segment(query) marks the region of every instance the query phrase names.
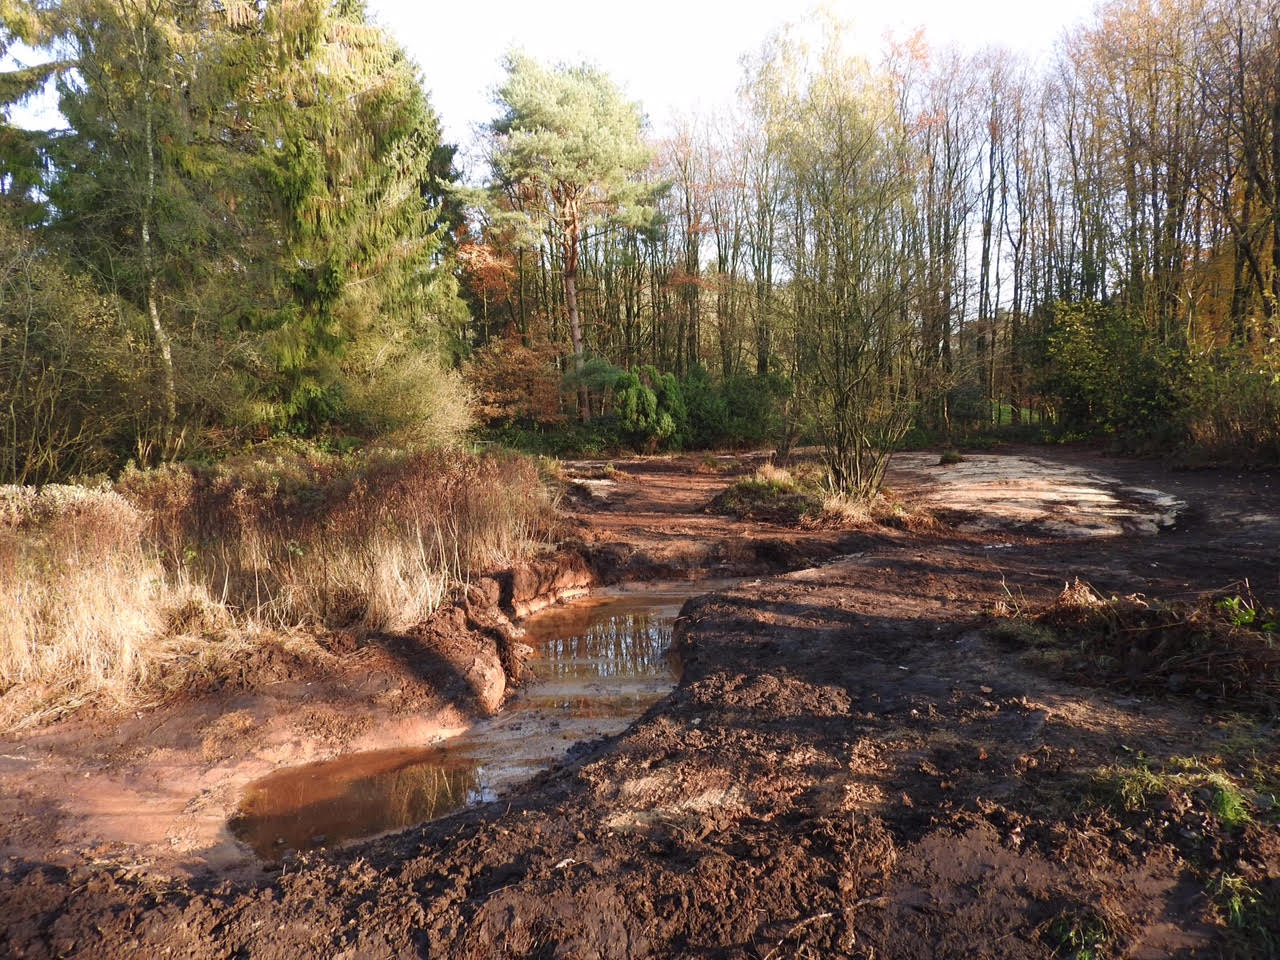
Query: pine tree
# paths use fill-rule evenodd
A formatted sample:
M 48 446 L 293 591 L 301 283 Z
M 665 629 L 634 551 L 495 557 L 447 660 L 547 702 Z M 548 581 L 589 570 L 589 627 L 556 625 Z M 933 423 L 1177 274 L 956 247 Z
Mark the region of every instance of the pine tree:
M 507 78 L 497 93 L 502 113 L 493 124 L 495 193 L 513 203 L 520 217 L 536 229 L 545 229 L 561 253 L 563 286 L 575 371 L 580 381 L 585 367 L 584 336 L 579 312 L 577 285 L 582 243 L 588 230 L 609 222 L 639 226 L 651 217 L 646 185 L 639 179 L 652 157 L 642 138 L 643 119 L 637 105 L 627 100 L 605 74 L 589 66 L 546 68 L 523 54 L 511 54 L 506 62 Z M 579 383 L 579 416 L 584 422 L 590 415 L 585 383 Z
M 448 225 L 438 202 L 451 160 L 412 63 L 382 31 L 367 23 L 362 3 L 285 0 L 264 4 L 192 0 L 65 0 L 55 4 L 10 3 L 4 10 L 7 34 L 70 56 L 61 62 L 60 105 L 70 127 L 43 150 L 51 234 L 147 334 L 156 371 L 155 403 L 139 416 L 137 454 L 142 458 L 175 456 L 193 432 L 207 428 L 321 430 L 342 419 L 349 426 L 380 429 L 428 412 L 414 403 L 398 413 L 384 408 L 396 399 L 378 385 L 381 368 L 401 384 L 410 368 L 429 374 L 461 307 L 442 256 Z M 0 89 L 22 93 L 16 80 Z

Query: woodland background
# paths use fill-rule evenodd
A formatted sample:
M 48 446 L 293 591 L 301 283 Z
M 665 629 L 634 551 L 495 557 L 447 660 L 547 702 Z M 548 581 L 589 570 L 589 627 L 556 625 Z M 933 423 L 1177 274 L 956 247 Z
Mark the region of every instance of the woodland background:
M 1111 3 L 1061 44 L 1050 66 L 1040 71 L 1001 50 L 965 57 L 911 37 L 873 64 L 845 54 L 840 25 L 827 19 L 775 35 L 744 59 L 740 103 L 724 115 L 689 118 L 671 138 L 649 138 L 641 112 L 594 66 L 543 66 L 515 52 L 496 98 L 487 184 L 461 184 L 415 66 L 355 1 L 74 0 L 44 5 L 8 0 L 0 7 L 0 46 L 39 64 L 0 77 L 0 98 L 11 104 L 54 82 L 66 127 L 46 133 L 0 125 L 0 480 L 29 484 L 179 460 L 214 460 L 272 438 L 303 437 L 338 452 L 381 437 L 400 444 L 453 442 L 474 425 L 515 446 L 561 452 L 820 442 L 834 487 L 857 493 L 867 470 L 857 451 L 1010 426 L 1035 439 L 1108 435 L 1126 447 L 1249 462 L 1280 461 L 1280 13 L 1268 0 Z

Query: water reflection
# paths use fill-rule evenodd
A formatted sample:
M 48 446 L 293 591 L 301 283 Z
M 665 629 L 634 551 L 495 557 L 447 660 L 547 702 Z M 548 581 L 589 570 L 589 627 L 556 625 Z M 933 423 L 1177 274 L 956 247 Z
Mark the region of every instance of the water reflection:
M 655 677 L 668 672 L 662 655 L 671 643 L 673 613 L 665 615 L 612 609 L 612 605 L 598 608 L 584 623 L 573 624 L 567 632 L 561 623 L 534 648 L 541 655 L 530 664 L 535 677 L 551 679 L 575 678 L 584 680 Z M 530 625 L 530 633 L 538 630 L 538 623 Z
M 541 613 L 525 622 L 526 640 L 536 651 L 530 666 L 535 678 L 502 715 L 441 746 L 423 750 L 384 750 L 353 755 L 278 772 L 250 785 L 229 829 L 264 858 L 275 859 L 286 849 L 304 850 L 401 828 L 496 798 L 497 792 L 524 780 L 562 758 L 571 744 L 617 733 L 661 697 L 674 683 L 664 657 L 679 610 L 685 600 L 710 588 L 687 583 L 678 588 L 592 598 Z
M 253 848 L 260 857 L 271 859 L 287 849 L 304 850 L 410 825 L 492 798 L 482 787 L 483 769 L 472 759 L 448 756 L 438 748 L 430 750 L 400 750 L 374 751 L 279 771 L 251 785 L 229 827 L 235 836 Z

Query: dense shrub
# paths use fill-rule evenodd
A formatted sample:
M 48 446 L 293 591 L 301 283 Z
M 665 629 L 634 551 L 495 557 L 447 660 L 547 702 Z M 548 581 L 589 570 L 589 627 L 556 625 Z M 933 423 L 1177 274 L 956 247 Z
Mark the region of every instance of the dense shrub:
M 696 449 L 706 449 L 718 447 L 727 443 L 730 432 L 728 406 L 723 393 L 713 381 L 707 371 L 702 366 L 695 366 L 681 384 L 689 420 L 689 445 Z
M 1194 455 L 1210 460 L 1264 464 L 1280 464 L 1280 356 L 1259 361 L 1245 355 L 1221 352 L 1198 358 L 1189 364 L 1181 386 L 1182 416 L 1188 442 Z
M 722 385 L 728 417 L 728 443 L 740 447 L 756 447 L 777 441 L 784 429 L 784 403 L 792 394 L 792 385 L 787 379 L 776 374 L 739 375 L 728 377 Z
M 784 403 L 791 394 L 791 385 L 786 379 L 776 375 L 734 375 L 717 385 L 703 368 L 695 367 L 681 385 L 688 414 L 690 446 L 703 449 L 725 446 L 744 448 L 761 446 L 779 442 L 784 430 Z
M 632 372 L 624 372 L 617 377 L 614 387 L 614 402 L 621 436 L 637 449 L 652 452 L 661 447 L 678 449 L 685 442 L 688 432 L 688 416 L 680 386 L 673 375 L 659 373 L 655 367 L 645 365 Z
M 1113 306 L 1092 302 L 1055 304 L 1047 337 L 1040 393 L 1055 405 L 1060 428 L 1070 431 L 1099 432 L 1148 438 L 1155 426 L 1172 423 L 1178 406 L 1175 385 L 1178 375 L 1175 356 L 1148 336 L 1140 320 Z
M 503 424 L 480 432 L 479 436 L 482 441 L 495 443 L 505 448 L 532 455 L 596 459 L 617 455 L 627 446 L 619 435 L 616 416 L 597 417 L 586 424 L 566 423 L 557 427 L 541 427 L 515 423 Z
M 120 327 L 116 302 L 95 293 L 86 279 L 73 277 L 58 260 L 37 250 L 30 235 L 0 221 L 0 411 L 0 482 L 42 483 L 116 467 L 129 444 L 124 439 L 138 413 L 147 380 L 147 364 L 139 365 L 127 331 Z

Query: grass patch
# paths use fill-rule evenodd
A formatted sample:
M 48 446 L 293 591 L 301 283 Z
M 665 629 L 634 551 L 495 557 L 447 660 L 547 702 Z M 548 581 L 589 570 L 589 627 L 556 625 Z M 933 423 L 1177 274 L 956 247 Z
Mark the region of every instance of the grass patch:
M 1280 914 L 1280 883 L 1265 870 L 1275 848 L 1274 827 L 1266 822 L 1271 810 L 1262 810 L 1261 796 L 1251 788 L 1249 775 L 1229 771 L 1218 758 L 1172 757 L 1160 764 L 1138 754 L 1131 761 L 1098 769 L 1089 790 L 1093 798 L 1121 813 L 1136 814 L 1145 820 L 1137 832 L 1161 835 L 1181 847 L 1194 874 L 1198 877 L 1224 931 L 1221 957 L 1280 960 L 1280 942 L 1276 921 Z
M 815 518 L 822 514 L 825 497 L 811 483 L 800 480 L 788 470 L 766 464 L 757 469 L 753 475 L 739 479 L 715 497 L 707 507 L 710 512 L 735 516 L 742 519 L 788 525 L 798 524 L 804 517 Z
M 931 528 L 936 522 L 931 514 L 909 509 L 884 489 L 871 501 L 862 501 L 828 492 L 823 484 L 821 469 L 812 463 L 803 463 L 789 470 L 769 464 L 760 467 L 751 475 L 738 480 L 714 498 L 706 508 L 709 512 L 730 515 L 744 519 L 811 528 L 839 528 L 860 526 L 871 523 L 898 529 L 918 530 Z
M 1095 797 L 1125 812 L 1147 811 L 1156 805 L 1182 812 L 1198 809 L 1208 812 L 1223 829 L 1235 831 L 1254 821 L 1254 808 L 1245 785 L 1211 762 L 1194 757 L 1174 757 L 1162 763 L 1154 763 L 1139 754 L 1132 764 L 1107 766 L 1098 770 L 1093 779 Z
M 1238 874 L 1224 871 L 1216 875 L 1209 883 L 1208 891 L 1226 927 L 1226 947 L 1223 956 L 1253 960 L 1280 960 L 1280 928 L 1277 918 L 1280 907 L 1280 890 L 1273 878 L 1265 881 L 1265 887 Z
M 1046 939 L 1054 949 L 1055 956 L 1077 960 L 1096 960 L 1107 955 L 1107 947 L 1115 935 L 1106 919 L 1091 911 L 1069 913 L 1054 919 L 1048 928 Z

